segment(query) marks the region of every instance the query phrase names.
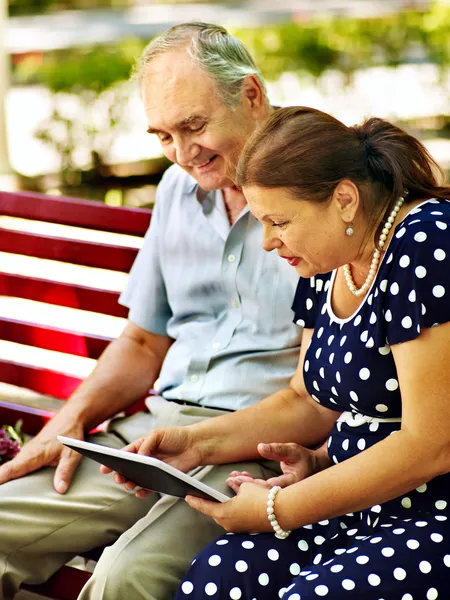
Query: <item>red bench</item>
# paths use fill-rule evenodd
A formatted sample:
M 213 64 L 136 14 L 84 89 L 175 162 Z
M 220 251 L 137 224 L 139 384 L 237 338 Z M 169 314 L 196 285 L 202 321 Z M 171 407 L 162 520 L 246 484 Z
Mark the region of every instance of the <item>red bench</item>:
M 110 340 L 119 334 L 128 310 L 117 303 L 118 297 L 150 221 L 151 210 L 125 207 L 113 207 L 89 201 L 30 193 L 0 193 L 0 423 L 12 424 L 22 418 L 25 433 L 34 434 L 48 421 L 89 372 Z M 86 571 L 65 566 L 43 585 L 23 585 L 24 589 L 59 600 L 74 600 L 90 575 Z

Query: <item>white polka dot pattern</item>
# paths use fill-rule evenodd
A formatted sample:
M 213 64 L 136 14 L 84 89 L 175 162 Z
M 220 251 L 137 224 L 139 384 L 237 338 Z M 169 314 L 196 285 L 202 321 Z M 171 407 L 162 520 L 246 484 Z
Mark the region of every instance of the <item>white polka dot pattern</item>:
M 391 595 L 406 600 L 446 598 L 439 585 L 441 580 L 450 581 L 450 523 L 447 519 L 450 486 L 437 489 L 434 480 L 421 485 L 389 503 L 396 516 L 389 517 L 383 505 L 376 505 L 364 512 L 307 526 L 278 543 L 272 534 L 248 535 L 227 536 L 210 546 L 204 557 L 201 578 L 194 579 L 200 558 L 195 561 L 180 588 L 180 598 L 229 598 L 233 600 L 280 597 L 289 600 L 322 597 L 340 600 L 349 597 L 363 598 L 372 596 L 387 600 Z M 368 296 L 352 317 L 337 318 L 326 300 L 334 281 L 332 274 L 316 275 L 312 281 L 300 280 L 294 304 L 295 320 L 299 326 L 316 329 L 304 362 L 304 381 L 314 400 L 338 411 L 352 411 L 356 423 L 360 415 L 375 418 L 353 427 L 338 420 L 328 440 L 329 453 L 333 463 L 338 463 L 366 450 L 400 428 L 400 424 L 377 422 L 376 417 L 386 418 L 399 417 L 401 413 L 400 387 L 391 348 L 395 344 L 415 339 L 423 330 L 450 321 L 450 305 L 448 293 L 450 289 L 450 237 L 447 232 L 450 221 L 450 202 L 425 202 L 396 227 L 394 236 Z M 243 584 L 252 578 L 255 582 L 251 590 Z M 415 588 L 420 577 L 426 588 Z M 220 578 L 227 565 L 228 577 Z M 285 580 L 277 583 L 283 571 Z M 226 592 L 222 594 L 222 585 L 227 585 Z

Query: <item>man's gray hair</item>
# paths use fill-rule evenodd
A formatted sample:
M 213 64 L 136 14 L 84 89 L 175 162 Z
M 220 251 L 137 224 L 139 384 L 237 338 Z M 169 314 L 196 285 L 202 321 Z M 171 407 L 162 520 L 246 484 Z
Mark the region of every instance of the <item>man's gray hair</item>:
M 217 25 L 199 22 L 191 22 L 174 26 L 150 42 L 145 49 L 136 64 L 133 76 L 140 84 L 145 76 L 145 69 L 156 56 L 174 49 L 184 46 L 195 63 L 212 78 L 216 85 L 218 96 L 230 110 L 235 110 L 240 101 L 240 95 L 244 79 L 253 74 L 261 85 L 265 102 L 269 104 L 266 86 L 261 74 L 254 61 L 244 44 L 240 40 L 228 33 L 226 29 Z

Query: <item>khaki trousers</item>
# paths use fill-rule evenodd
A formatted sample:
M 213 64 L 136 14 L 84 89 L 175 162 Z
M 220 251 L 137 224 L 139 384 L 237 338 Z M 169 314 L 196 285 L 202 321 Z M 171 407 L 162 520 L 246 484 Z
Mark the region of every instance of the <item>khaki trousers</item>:
M 95 599 L 116 600 L 171 600 L 182 577 L 196 553 L 223 532 L 213 521 L 190 508 L 184 501 L 154 494 L 142 501 L 113 482 L 112 476 L 101 475 L 97 462 L 83 459 L 68 493 L 62 496 L 55 492 L 52 485 L 53 468 L 47 468 L 18 480 L 12 481 L 0 486 L 0 600 L 12 600 L 21 583 L 39 583 L 44 581 L 68 560 L 79 553 L 101 545 L 108 545 L 96 567 L 93 575 L 79 596 L 80 600 Z M 97 434 L 88 438 L 92 441 L 119 448 L 155 427 L 191 424 L 222 413 L 202 407 L 183 406 L 157 397 L 151 399 L 151 414 L 143 413 L 111 422 L 109 432 Z M 222 491 L 227 492 L 225 480 L 229 472 L 235 468 L 249 470 L 259 477 L 268 478 L 276 472 L 276 466 L 268 463 L 239 463 L 239 465 L 225 465 L 202 468 L 195 476 Z

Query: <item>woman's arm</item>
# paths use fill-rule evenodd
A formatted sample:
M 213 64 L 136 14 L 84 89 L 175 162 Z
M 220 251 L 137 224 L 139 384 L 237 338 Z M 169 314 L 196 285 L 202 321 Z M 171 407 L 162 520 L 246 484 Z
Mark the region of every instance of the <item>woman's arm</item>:
M 312 330 L 304 330 L 302 340 L 298 366 L 289 387 L 274 394 L 250 407 L 217 418 L 205 420 L 198 424 L 188 427 L 197 446 L 201 448 L 202 464 L 220 464 L 261 458 L 257 448 L 258 443 L 293 442 L 309 447 L 320 445 L 328 435 L 340 413 L 321 406 L 311 398 L 305 388 L 303 378 L 303 366 L 304 358 L 312 336 Z
M 437 327 L 424 330 L 418 338 L 392 347 L 402 396 L 403 417 L 401 430 L 356 456 L 281 490 L 276 497 L 276 513 L 278 521 L 284 529 L 291 529 L 376 505 L 405 494 L 433 478 L 450 471 L 450 369 L 450 322 Z M 264 507 L 264 494 L 254 485 L 246 484 L 236 498 L 225 504 L 217 507 L 197 500 L 189 501 L 194 507 L 212 516 L 226 529 L 234 531 L 268 531 Z

